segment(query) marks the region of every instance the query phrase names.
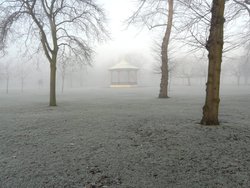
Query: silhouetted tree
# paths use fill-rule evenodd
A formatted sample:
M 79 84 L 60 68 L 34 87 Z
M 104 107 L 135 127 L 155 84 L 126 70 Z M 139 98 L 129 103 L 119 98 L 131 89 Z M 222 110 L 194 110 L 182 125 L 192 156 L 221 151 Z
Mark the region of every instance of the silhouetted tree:
M 208 59 L 209 63 L 207 79 L 205 104 L 203 108 L 203 116 L 200 124 L 211 125 L 219 125 L 218 115 L 220 98 L 219 99 L 220 85 L 222 55 L 224 52 L 228 52 L 243 45 L 243 44 L 247 42 L 246 38 L 249 34 L 249 32 L 240 32 L 236 35 L 236 30 L 230 30 L 229 28 L 235 27 L 235 23 L 231 22 L 237 19 L 242 19 L 246 9 L 249 14 L 249 0 L 234 0 L 230 1 L 222 0 L 221 1 L 213 0 L 211 5 L 211 1 L 207 0 L 202 1 L 198 0 L 192 0 L 188 1 L 179 1 L 185 8 L 183 9 L 185 14 L 183 15 L 184 21 L 180 31 L 186 31 L 190 33 L 185 35 L 184 34 L 185 42 L 192 46 L 197 50 L 204 49 L 206 48 L 208 52 Z
M 95 0 L 13 0 L 2 0 L 0 4 L 0 49 L 2 50 L 6 48 L 8 36 L 14 35 L 19 32 L 26 36 L 26 40 L 29 39 L 34 43 L 34 38 L 37 37 L 41 41 L 36 44 L 42 46 L 44 53 L 50 64 L 50 97 L 49 106 L 56 106 L 56 72 L 58 56 L 63 46 L 66 52 L 70 52 L 75 55 L 76 58 L 83 62 L 90 62 L 92 53 L 93 51 L 90 45 L 90 41 L 98 39 L 99 40 L 104 39 L 107 35 L 104 25 L 105 21 L 105 16 L 103 11 Z M 23 29 L 19 29 L 21 24 Z M 28 46 L 28 48 L 33 48 L 33 46 Z
M 9 92 L 9 87 L 10 79 L 12 74 L 11 69 L 12 69 L 12 65 L 10 61 L 8 60 L 4 60 L 4 62 L 1 62 L 2 69 L 2 73 L 1 73 L 4 80 L 5 80 L 6 84 L 5 90 L 8 95 Z
M 223 47 L 224 23 L 225 21 L 224 16 L 225 4 L 225 0 L 213 0 L 211 12 L 212 13 L 209 38 L 208 39 L 206 46 L 208 53 L 209 64 L 208 71 L 208 76 L 206 90 L 206 97 L 205 104 L 203 108 L 203 116 L 200 124 L 209 125 L 219 125 L 218 115 L 219 111 L 219 104 L 220 100 L 219 96 L 220 86 L 220 78 L 222 58 Z
M 166 28 L 163 40 L 161 46 L 161 78 L 160 89 L 159 98 L 168 98 L 169 70 L 168 64 L 169 58 L 169 45 L 173 22 L 174 8 L 174 0 L 140 0 L 140 3 L 137 10 L 129 19 L 129 23 L 135 23 L 139 22 L 148 27 L 148 29 L 152 29 L 158 27 L 165 26 Z M 162 20 L 162 17 L 164 17 L 164 20 Z M 163 21 L 160 24 L 159 21 Z
M 26 62 L 19 62 L 16 66 L 16 71 L 17 75 L 16 75 L 20 82 L 21 90 L 22 94 L 24 90 L 25 81 L 29 74 L 31 70 L 30 69 L 25 63 Z

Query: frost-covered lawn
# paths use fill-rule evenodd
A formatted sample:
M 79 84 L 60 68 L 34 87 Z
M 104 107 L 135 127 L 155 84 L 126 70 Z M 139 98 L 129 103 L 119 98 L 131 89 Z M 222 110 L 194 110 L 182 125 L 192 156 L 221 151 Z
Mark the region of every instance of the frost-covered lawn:
M 58 107 L 48 107 L 48 98 L 47 93 L 30 92 L 22 94 L 12 93 L 8 95 L 0 94 L 0 188 L 18 188 L 83 187 L 89 183 L 95 183 L 101 187 L 130 188 L 204 187 L 224 187 L 228 188 L 243 187 L 250 187 L 250 88 L 224 88 L 221 99 L 220 117 L 222 125 L 214 127 L 206 127 L 198 124 L 201 117 L 201 109 L 204 102 L 204 88 L 173 87 L 170 99 L 157 99 L 158 88 L 111 89 L 107 88 L 77 90 L 58 95 Z

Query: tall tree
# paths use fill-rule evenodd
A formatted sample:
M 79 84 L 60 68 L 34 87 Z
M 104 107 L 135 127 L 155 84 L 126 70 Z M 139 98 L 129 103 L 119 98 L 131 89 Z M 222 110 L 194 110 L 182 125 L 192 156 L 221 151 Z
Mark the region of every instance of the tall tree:
M 95 0 L 2 0 L 0 4 L 0 10 L 2 11 L 0 14 L 0 49 L 2 50 L 6 48 L 8 36 L 17 32 L 25 34 L 26 38 L 25 43 L 29 38 L 32 43 L 35 36 L 41 41 L 36 44 L 41 45 L 50 65 L 50 95 L 49 106 L 56 106 L 56 72 L 58 55 L 63 47 L 66 52 L 71 52 L 81 62 L 91 61 L 92 50 L 90 44 L 90 40 L 100 39 L 104 39 L 107 34 L 104 26 L 105 20 L 105 16 L 103 11 L 96 2 Z M 18 30 L 17 27 L 21 25 L 23 29 Z M 29 48 L 33 48 L 34 44 L 29 46 Z
M 21 62 L 17 64 L 16 65 L 16 75 L 20 82 L 21 90 L 22 94 L 23 93 L 25 84 L 25 80 L 26 80 L 31 70 L 30 69 L 24 61 L 25 60 L 21 60 Z
M 220 87 L 220 78 L 222 58 L 223 47 L 224 23 L 225 21 L 224 16 L 225 4 L 225 0 L 213 0 L 211 12 L 212 13 L 210 31 L 209 37 L 206 46 L 208 53 L 209 64 L 208 71 L 208 77 L 206 87 L 206 95 L 205 104 L 203 108 L 203 116 L 200 124 L 209 125 L 219 125 L 218 115 L 219 111 L 219 105 L 220 99 L 219 95 Z
M 168 18 L 166 31 L 163 40 L 161 49 L 161 58 L 162 62 L 161 71 L 162 72 L 161 77 L 160 89 L 159 98 L 166 98 L 170 97 L 168 95 L 169 70 L 168 65 L 169 57 L 168 52 L 170 37 L 172 28 L 173 18 L 173 8 L 174 4 L 173 0 L 168 0 Z
M 61 91 L 63 94 L 64 90 L 65 81 L 67 66 L 68 66 L 67 61 L 67 59 L 61 58 L 63 59 L 59 60 L 59 69 L 61 76 Z
M 249 0 L 234 0 L 230 1 L 226 0 L 221 1 L 207 0 L 202 1 L 198 0 L 193 0 L 189 1 L 179 1 L 185 8 L 183 9 L 185 14 L 182 18 L 186 19 L 183 21 L 184 25 L 182 29 L 190 33 L 188 36 L 184 34 L 185 39 L 189 39 L 187 42 L 197 50 L 206 49 L 208 52 L 208 58 L 209 64 L 206 89 L 206 97 L 205 104 L 203 108 L 203 116 L 200 124 L 211 125 L 218 125 L 219 123 L 218 117 L 220 100 L 219 96 L 220 88 L 222 53 L 225 54 L 245 44 L 249 41 L 249 28 L 245 27 L 239 32 L 239 30 L 234 29 L 236 20 L 240 19 L 239 26 L 243 26 L 243 22 L 246 12 L 249 14 Z
M 166 27 L 161 47 L 161 80 L 160 87 L 159 98 L 168 98 L 169 70 L 168 64 L 169 58 L 169 45 L 173 22 L 174 6 L 174 0 L 140 0 L 141 4 L 137 7 L 140 7 L 135 12 L 129 19 L 129 23 L 133 23 L 140 22 L 144 25 L 148 27 L 150 30 L 157 27 L 162 27 L 162 26 Z M 162 17 L 166 18 L 168 19 L 162 21 Z M 160 19 L 160 24 L 159 22 Z
M 5 60 L 1 62 L 0 63 L 0 67 L 1 71 L 0 69 L 1 73 L 0 71 L 1 76 L 1 78 L 2 76 L 6 83 L 6 85 L 5 90 L 8 95 L 9 91 L 9 87 L 10 81 L 12 74 L 13 67 L 11 61 L 9 60 Z

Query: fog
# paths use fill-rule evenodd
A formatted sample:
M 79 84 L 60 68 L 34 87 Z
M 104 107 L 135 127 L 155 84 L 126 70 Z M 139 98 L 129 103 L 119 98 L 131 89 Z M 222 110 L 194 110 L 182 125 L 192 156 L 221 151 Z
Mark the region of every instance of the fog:
M 148 49 L 140 49 L 140 48 L 129 50 L 106 48 L 100 47 L 95 56 L 93 61 L 92 66 L 80 65 L 72 65 L 67 67 L 66 70 L 64 88 L 64 92 L 76 88 L 83 88 L 94 87 L 105 88 L 110 86 L 111 82 L 111 75 L 109 68 L 117 64 L 124 59 L 131 64 L 136 66 L 139 68 L 138 75 L 138 87 L 152 87 L 159 88 L 160 80 L 160 66 L 154 57 L 153 52 Z M 45 58 L 40 58 L 38 54 L 32 59 L 28 59 L 24 57 L 14 58 L 7 58 L 1 61 L 1 67 L 0 88 L 2 94 L 6 93 L 7 87 L 9 93 L 23 92 L 24 93 L 33 90 L 39 91 L 40 89 L 45 90 L 49 90 L 49 64 Z M 190 56 L 187 58 L 180 58 L 176 57 L 175 61 L 172 63 L 174 66 L 170 73 L 170 87 L 177 85 L 190 86 L 205 86 L 207 74 L 207 60 L 204 58 L 200 59 Z M 231 86 L 237 90 L 237 87 L 245 87 L 249 88 L 250 80 L 250 64 L 245 63 L 247 58 L 243 56 L 237 56 L 233 58 L 224 58 L 222 69 L 221 84 Z M 57 67 L 57 91 L 58 93 L 62 92 L 62 74 L 60 66 Z M 148 50 L 148 54 L 144 52 Z
M 108 23 L 108 30 L 111 38 L 101 43 L 95 44 L 94 51 L 95 51 L 92 62 L 90 66 L 85 65 L 85 61 L 80 64 L 73 64 L 69 61 L 65 71 L 65 76 L 64 91 L 75 88 L 98 87 L 109 87 L 111 78 L 109 68 L 117 64 L 123 59 L 139 68 L 138 75 L 138 87 L 159 87 L 160 79 L 160 59 L 159 57 L 160 51 L 156 49 L 154 42 L 161 43 L 162 30 L 151 30 L 133 25 L 129 25 L 125 22 L 135 9 L 136 2 L 130 1 L 122 1 L 112 0 L 107 2 L 101 1 L 100 2 L 107 13 Z M 36 54 L 23 53 L 23 49 L 22 40 L 18 42 L 13 41 L 13 45 L 10 45 L 7 55 L 0 59 L 0 85 L 1 93 L 34 90 L 38 91 L 39 89 L 48 90 L 49 82 L 49 64 L 42 51 Z M 172 48 L 170 64 L 173 68 L 170 73 L 170 87 L 176 85 L 205 85 L 207 73 L 207 52 L 203 49 L 199 50 L 194 53 L 189 51 L 193 48 L 184 45 L 180 41 L 172 43 L 171 50 Z M 228 85 L 246 87 L 250 84 L 250 65 L 247 53 L 243 48 L 238 48 L 224 54 L 223 61 L 221 81 L 222 85 Z M 57 66 L 57 93 L 62 92 L 62 70 L 59 62 Z
M 250 124 L 250 63 L 249 46 L 245 45 L 234 46 L 229 44 L 237 43 L 240 38 L 236 33 L 245 29 L 242 24 L 247 18 L 227 24 L 235 27 L 226 30 L 225 50 L 223 56 L 220 91 L 219 126 L 205 126 L 200 123 L 204 103 L 208 71 L 208 55 L 205 46 L 197 48 L 187 42 L 188 36 L 173 29 L 173 38 L 169 50 L 169 99 L 159 99 L 161 72 L 161 46 L 164 28 L 150 29 L 134 24 L 128 25 L 126 21 L 136 9 L 137 3 L 133 0 L 99 0 L 107 14 L 107 30 L 110 35 L 107 39 L 91 44 L 94 51 L 91 64 L 69 60 L 64 62 L 58 57 L 56 77 L 56 106 L 48 105 L 50 90 L 50 65 L 42 50 L 37 50 L 38 39 L 32 38 L 27 48 L 26 40 L 21 37 L 11 40 L 4 56 L 0 56 L 0 188 L 16 187 L 21 188 L 51 187 L 100 188 L 142 188 L 191 187 L 250 187 Z M 128 71 L 112 72 L 116 66 L 127 66 Z M 123 87 L 117 87 L 118 83 L 123 83 Z M 204 34 L 198 31 L 197 36 Z

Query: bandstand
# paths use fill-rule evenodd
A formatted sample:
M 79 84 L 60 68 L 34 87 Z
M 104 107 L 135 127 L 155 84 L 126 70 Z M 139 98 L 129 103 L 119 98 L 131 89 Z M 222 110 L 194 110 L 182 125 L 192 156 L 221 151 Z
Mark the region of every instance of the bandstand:
M 128 61 L 122 60 L 121 62 L 115 65 L 109 69 L 111 76 L 111 80 L 110 87 L 136 87 L 138 83 L 137 82 L 137 77 L 138 67 L 132 65 L 127 62 Z

